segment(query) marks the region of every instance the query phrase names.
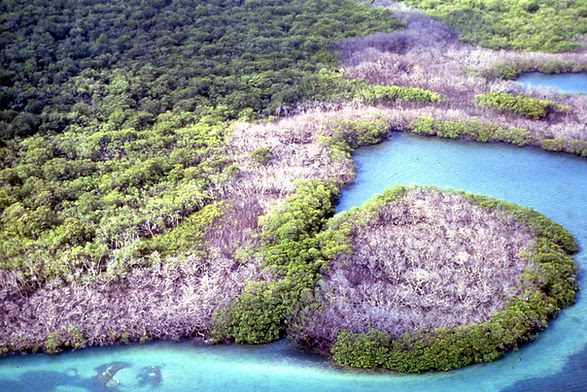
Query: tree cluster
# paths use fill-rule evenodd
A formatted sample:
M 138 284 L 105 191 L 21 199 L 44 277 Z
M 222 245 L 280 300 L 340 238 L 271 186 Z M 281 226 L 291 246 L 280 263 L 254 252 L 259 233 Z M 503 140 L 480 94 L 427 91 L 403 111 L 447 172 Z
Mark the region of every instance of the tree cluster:
M 279 106 L 311 98 L 313 94 L 312 73 L 323 67 L 333 65 L 337 56 L 327 50 L 333 41 L 341 38 L 396 28 L 401 24 L 380 10 L 373 10 L 349 0 L 297 0 L 277 3 L 266 0 L 235 1 L 229 0 L 135 0 L 123 2 L 111 0 L 102 2 L 63 0 L 53 1 L 48 4 L 21 0 L 8 0 L 0 5 L 0 44 L 3 48 L 0 57 L 0 140 L 29 136 L 35 133 L 58 133 L 73 125 L 94 130 L 102 127 L 143 129 L 152 125 L 160 114 L 169 111 L 176 113 L 187 112 L 198 118 L 212 106 L 225 105 L 227 116 L 236 118 L 241 111 L 251 108 L 257 113 L 270 114 Z
M 528 118 L 537 120 L 546 118 L 547 115 L 559 112 L 565 112 L 570 109 L 551 100 L 534 98 L 524 94 L 513 95 L 505 92 L 498 92 L 496 91 L 483 93 L 476 96 L 476 103 L 482 106 L 491 107 L 503 111 L 511 112 L 522 116 Z
M 458 31 L 461 40 L 486 47 L 496 49 L 532 50 L 539 51 L 557 52 L 575 50 L 581 48 L 580 37 L 587 33 L 587 11 L 583 2 L 576 0 L 492 0 L 488 1 L 452 0 L 404 0 L 401 1 L 447 23 L 451 27 Z

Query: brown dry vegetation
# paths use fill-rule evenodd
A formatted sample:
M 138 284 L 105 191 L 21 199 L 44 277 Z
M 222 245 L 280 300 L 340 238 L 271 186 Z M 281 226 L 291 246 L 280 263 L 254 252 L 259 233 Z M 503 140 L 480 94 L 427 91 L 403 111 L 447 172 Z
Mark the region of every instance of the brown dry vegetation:
M 340 184 L 352 182 L 356 173 L 350 156 L 332 154 L 331 148 L 320 139 L 330 135 L 338 120 L 385 121 L 389 130 L 409 130 L 412 121 L 425 113 L 442 118 L 462 118 L 460 111 L 410 104 L 394 107 L 347 104 L 334 109 L 317 107 L 292 116 L 271 121 L 234 124 L 226 153 L 239 168 L 236 176 L 212 190 L 218 199 L 223 201 L 223 212 L 204 236 L 206 253 L 177 257 L 163 257 L 153 260 L 153 266 L 136 268 L 118 278 L 98 277 L 87 283 L 75 283 L 65 286 L 60 282 L 49 282 L 34 292 L 23 292 L 22 276 L 15 271 L 0 270 L 0 345 L 5 352 L 44 349 L 51 333 L 59 332 L 59 341 L 74 346 L 75 340 L 67 329 L 75 326 L 88 345 L 109 344 L 121 340 L 158 339 L 177 339 L 189 336 L 210 337 L 213 309 L 227 305 L 242 292 L 247 282 L 274 279 L 272 275 L 261 271 L 262 259 L 256 251 L 259 244 L 258 218 L 277 208 L 295 189 L 295 179 L 335 179 Z M 507 231 L 497 220 L 452 200 L 436 200 L 426 225 L 413 228 L 420 231 L 420 248 L 430 241 L 427 237 L 445 233 L 433 230 L 432 222 L 439 218 L 447 233 L 473 236 L 467 248 L 475 261 L 489 249 L 481 236 L 475 236 L 472 230 L 478 223 L 482 225 L 497 249 L 506 246 L 505 253 L 493 253 L 496 264 L 485 266 L 475 265 L 474 274 L 453 275 L 453 288 L 433 286 L 455 271 L 441 268 L 435 272 L 422 268 L 411 272 L 429 291 L 417 301 L 423 308 L 413 310 L 406 289 L 417 281 L 403 281 L 396 293 L 389 292 L 385 282 L 377 280 L 389 265 L 384 263 L 358 268 L 354 277 L 343 266 L 327 278 L 338 282 L 335 298 L 358 296 L 355 304 L 336 299 L 323 318 L 317 319 L 312 328 L 320 329 L 324 321 L 329 344 L 339 328 L 363 325 L 368 321 L 395 334 L 417 325 L 452 325 L 459 322 L 470 322 L 486 318 L 489 313 L 499 307 L 508 291 L 500 291 L 488 282 L 513 282 L 522 265 L 514 263 L 466 293 L 461 305 L 454 303 L 454 295 L 460 295 L 473 276 L 486 277 L 501 263 L 507 263 L 504 258 L 522 247 L 527 234 L 521 227 L 510 224 Z M 455 237 L 426 251 L 444 253 L 444 258 L 437 258 L 440 268 L 448 259 L 461 260 L 456 247 L 461 239 Z M 406 231 L 405 236 L 393 237 L 381 251 L 394 253 L 401 250 L 414 232 Z M 385 241 L 392 234 L 374 227 L 362 233 L 364 241 Z M 371 310 L 360 309 L 361 319 L 348 317 L 362 300 Z M 336 327 L 326 319 L 344 316 L 348 318 Z M 254 153 L 260 150 L 268 152 L 267 159 L 258 160 Z M 505 239 L 498 236 L 519 230 L 518 234 Z M 463 311 L 483 306 L 463 318 Z M 424 215 L 406 216 L 406 220 L 423 219 Z M 457 222 L 467 224 L 461 229 L 450 228 Z M 401 301 L 388 301 L 395 296 L 404 297 Z M 430 307 L 428 315 L 422 313 L 426 306 Z M 459 287 L 456 277 L 464 279 Z M 361 277 L 368 279 L 358 284 Z
M 224 201 L 223 215 L 215 220 L 213 227 L 204 236 L 206 251 L 204 256 L 166 257 L 153 261 L 153 267 L 137 268 L 119 277 L 98 277 L 88 283 L 73 283 L 65 286 L 59 281 L 49 282 L 35 291 L 23 291 L 23 274 L 8 270 L 0 270 L 0 346 L 6 351 L 25 351 L 43 348 L 50 334 L 59 331 L 61 342 L 72 340 L 67 328 L 76 327 L 89 345 L 100 345 L 128 339 L 177 339 L 188 336 L 208 338 L 212 325 L 212 311 L 219 306 L 226 306 L 240 293 L 248 281 L 265 279 L 259 268 L 260 258 L 252 252 L 257 246 L 257 220 L 295 191 L 294 179 L 303 179 L 337 177 L 342 183 L 353 179 L 353 165 L 349 159 L 332 159 L 329 146 L 317 141 L 318 135 L 327 133 L 330 120 L 337 118 L 372 118 L 373 114 L 366 110 L 347 109 L 325 113 L 317 110 L 289 118 L 252 124 L 244 123 L 235 124 L 226 153 L 240 169 L 235 178 L 219 185 L 213 191 L 217 198 Z M 269 148 L 270 156 L 266 162 L 258 162 L 251 154 L 262 148 Z
M 432 115 L 437 118 L 473 118 L 506 127 L 513 126 L 528 129 L 533 135 L 551 138 L 560 137 L 567 141 L 574 139 L 587 140 L 587 95 L 563 95 L 543 89 L 524 89 L 519 83 L 503 80 L 488 80 L 478 75 L 502 62 L 523 62 L 536 65 L 552 62 L 565 62 L 584 66 L 587 62 L 587 52 L 556 54 L 491 50 L 462 43 L 445 25 L 403 5 L 384 0 L 379 0 L 374 4 L 388 7 L 395 16 L 408 22 L 406 29 L 389 33 L 377 33 L 361 38 L 346 39 L 335 44 L 333 48 L 340 53 L 346 76 L 363 79 L 375 84 L 409 86 L 428 89 L 450 98 L 436 109 L 418 110 L 421 116 Z M 552 116 L 545 121 L 535 121 L 485 108 L 475 106 L 475 95 L 488 91 L 506 91 L 515 94 L 525 92 L 535 97 L 555 100 L 570 107 L 569 113 L 563 116 Z M 449 115 L 443 115 L 442 111 L 450 111 Z
M 356 211 L 339 218 L 338 222 L 349 220 L 350 252 L 336 256 L 322 274 L 324 279 L 318 286 L 316 296 L 325 299 L 322 307 L 306 319 L 301 330 L 292 330 L 293 334 L 320 351 L 328 352 L 340 330 L 367 333 L 373 328 L 387 332 L 392 340 L 413 329 L 447 327 L 487 321 L 492 313 L 504 306 L 505 300 L 518 294 L 520 274 L 529 266 L 523 254 L 535 243 L 530 231 L 511 216 L 480 208 L 459 195 L 430 190 L 415 189 L 377 209 L 367 221 Z
M 441 93 L 450 100 L 435 106 L 424 106 L 408 103 L 369 106 L 357 104 L 320 104 L 300 107 L 302 113 L 273 121 L 235 124 L 225 152 L 238 167 L 238 175 L 210 190 L 215 198 L 224 202 L 223 213 L 205 235 L 205 253 L 183 257 L 162 257 L 152 261 L 153 266 L 136 268 L 117 278 L 97 277 L 85 283 L 48 282 L 35 291 L 22 292 L 24 278 L 19 272 L 0 270 L 0 352 L 42 349 L 51 333 L 59 332 L 61 343 L 75 339 L 67 329 L 75 326 L 89 345 L 108 344 L 119 340 L 149 338 L 177 339 L 194 335 L 208 338 L 212 325 L 212 311 L 229 303 L 242 292 L 247 282 L 273 279 L 260 268 L 262 261 L 256 250 L 259 244 L 258 217 L 269 213 L 295 191 L 295 179 L 335 178 L 340 185 L 354 179 L 354 167 L 349 156 L 335 156 L 319 136 L 329 136 L 334 119 L 367 120 L 384 119 L 390 130 L 409 131 L 412 123 L 421 116 L 455 120 L 463 118 L 528 129 L 536 135 L 587 140 L 585 125 L 587 120 L 585 96 L 561 97 L 552 92 L 532 91 L 532 95 L 555 99 L 572 108 L 567 115 L 535 121 L 474 106 L 474 94 L 490 90 L 518 91 L 521 87 L 512 82 L 490 82 L 464 71 L 462 66 L 478 71 L 489 68 L 496 61 L 523 56 L 534 61 L 549 59 L 551 55 L 498 52 L 464 45 L 439 23 L 401 7 L 402 14 L 409 23 L 405 31 L 342 41 L 337 44 L 348 76 L 362 78 L 375 83 L 422 87 Z M 370 325 L 388 331 L 394 337 L 415 326 L 448 326 L 485 320 L 492 311 L 500 308 L 505 298 L 516 293 L 514 285 L 525 264 L 516 254 L 530 242 L 527 231 L 518 224 L 475 208 L 455 196 L 431 195 L 416 192 L 397 205 L 381 212 L 397 218 L 397 226 L 387 231 L 385 225 L 374 225 L 357 229 L 353 238 L 356 254 L 347 260 L 337 260 L 325 274 L 325 283 L 318 289 L 332 296 L 323 313 L 315 315 L 309 328 L 313 334 L 327 336 L 327 344 L 331 344 L 339 328 L 362 331 Z M 555 56 L 585 63 L 585 53 Z M 389 223 L 388 217 L 381 217 L 380 223 Z

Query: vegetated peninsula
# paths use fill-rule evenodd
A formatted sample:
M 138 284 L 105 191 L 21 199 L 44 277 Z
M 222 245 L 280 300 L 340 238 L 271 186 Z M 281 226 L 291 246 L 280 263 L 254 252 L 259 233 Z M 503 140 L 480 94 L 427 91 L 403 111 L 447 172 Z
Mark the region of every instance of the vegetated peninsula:
M 341 187 L 354 180 L 353 149 L 385 140 L 394 131 L 524 145 L 587 156 L 585 96 L 526 90 L 508 80 L 523 71 L 584 71 L 585 51 L 559 54 L 496 51 L 466 45 L 444 25 L 410 9 L 386 1 L 387 8 L 373 8 L 348 0 L 275 2 L 266 0 L 53 2 L 44 8 L 16 0 L 2 3 L 0 131 L 0 353 L 59 350 L 122 342 L 199 337 L 213 342 L 264 343 L 287 335 L 312 349 L 331 354 L 337 363 L 362 367 L 382 366 L 399 371 L 442 370 L 496 358 L 503 352 L 532 337 L 559 309 L 574 302 L 575 267 L 568 255 L 577 250 L 573 239 L 564 229 L 532 211 L 478 196 L 427 189 L 395 189 L 364 208 L 332 218 Z M 388 261 L 363 259 L 361 233 L 390 243 L 378 251 L 410 254 L 424 248 L 447 256 L 435 259 L 438 271 L 426 271 L 410 257 L 398 258 L 397 269 L 416 263 L 397 287 L 392 287 L 393 270 L 386 270 Z M 448 262 L 479 271 L 482 285 L 440 294 L 432 290 Z M 317 328 L 325 315 L 366 305 L 365 320 L 349 319 Z M 388 309 L 359 291 L 371 283 L 370 292 L 414 299 L 411 312 L 401 300 Z M 385 227 L 398 221 L 403 243 L 392 242 Z M 455 312 L 483 303 L 482 311 L 456 320 Z M 483 227 L 494 246 L 488 246 L 476 231 Z M 575 37 L 563 35 L 558 41 L 576 45 Z M 364 301 L 344 302 L 347 292 Z M 344 221 L 356 213 L 358 227 Z M 465 284 L 454 274 L 455 287 Z M 493 276 L 496 266 L 508 266 Z
M 536 331 L 544 327 L 549 317 L 574 301 L 576 269 L 570 254 L 578 250 L 572 236 L 562 228 L 534 211 L 484 196 L 431 188 L 397 186 L 389 189 L 361 207 L 339 214 L 328 223 L 325 231 L 319 234 L 321 247 L 327 261 L 321 269 L 322 276 L 310 300 L 298 311 L 294 326 L 290 324 L 290 335 L 302 344 L 320 352 L 331 353 L 337 363 L 358 367 L 383 367 L 397 371 L 412 372 L 458 368 L 472 363 L 496 359 L 504 352 L 531 338 Z

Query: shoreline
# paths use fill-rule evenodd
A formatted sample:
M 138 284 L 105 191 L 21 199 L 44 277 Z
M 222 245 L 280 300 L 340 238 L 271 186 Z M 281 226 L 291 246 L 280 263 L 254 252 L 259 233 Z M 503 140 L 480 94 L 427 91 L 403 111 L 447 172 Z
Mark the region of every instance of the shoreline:
M 365 368 L 383 367 L 389 370 L 412 373 L 459 368 L 473 363 L 493 361 L 519 344 L 529 341 L 560 309 L 574 303 L 576 265 L 569 255 L 578 250 L 572 236 L 563 228 L 531 209 L 482 195 L 423 186 L 396 186 L 386 190 L 361 206 L 341 213 L 332 218 L 323 234 L 324 238 L 337 238 L 338 246 L 327 252 L 327 262 L 323 268 L 321 290 L 329 293 L 327 302 L 317 306 L 303 305 L 315 310 L 296 322 L 292 337 L 310 349 L 327 355 L 340 365 Z M 418 270 L 418 278 L 407 286 L 424 284 L 424 292 L 416 290 L 403 311 L 409 314 L 422 310 L 415 318 L 416 326 L 397 328 L 410 320 L 399 315 L 396 321 L 389 321 L 385 315 L 400 313 L 402 298 L 392 300 L 401 282 L 389 286 L 387 273 L 380 276 L 383 260 L 395 260 L 384 271 L 402 264 L 403 254 L 413 251 L 407 246 L 391 252 L 392 245 L 363 227 L 376 227 L 376 233 L 386 232 L 398 241 L 407 241 L 412 237 L 401 238 L 402 220 L 419 218 L 420 223 L 407 225 L 405 231 L 425 226 L 426 216 L 435 214 L 436 208 L 419 210 L 412 207 L 408 216 L 397 213 L 394 206 L 403 205 L 405 198 L 418 200 L 436 196 L 471 204 L 491 215 L 499 216 L 499 221 L 504 223 L 513 218 L 522 226 L 531 229 L 535 243 L 522 253 L 529 264 L 519 276 L 520 281 L 512 286 L 521 291 L 507 299 L 493 311 L 482 313 L 489 318 L 469 323 L 461 321 L 468 312 L 461 310 L 457 319 L 450 318 L 450 312 L 433 313 L 442 301 L 438 299 L 424 301 L 427 289 L 439 296 L 449 287 L 463 285 L 461 279 L 453 286 L 451 281 L 459 274 L 456 270 L 441 280 L 442 287 L 433 288 L 433 277 L 443 272 L 442 255 L 451 252 L 451 247 L 442 247 L 441 254 L 432 257 L 433 265 L 428 261 L 412 266 L 396 278 L 404 282 Z M 475 287 L 481 283 L 485 290 L 493 284 L 477 277 L 461 295 L 475 293 Z M 510 240 L 518 235 L 519 228 L 507 223 L 503 230 L 513 231 L 502 236 Z M 491 264 L 495 254 L 481 251 L 483 269 Z M 481 246 L 498 249 L 486 243 L 504 234 L 500 231 L 492 237 L 484 236 Z M 467 230 L 461 225 L 452 228 L 450 224 L 439 226 L 445 232 Z M 463 209 L 443 204 L 445 217 Z M 366 281 L 374 287 L 365 298 L 361 288 Z M 475 242 L 459 234 L 458 239 L 470 245 Z M 556 273 L 546 272 L 548 263 L 553 263 Z M 479 308 L 475 306 L 474 317 L 480 317 Z M 504 289 L 501 277 L 496 287 Z M 462 268 L 476 268 L 467 262 Z M 393 217 L 393 225 L 383 217 Z M 500 296 L 492 293 L 491 298 L 496 301 Z M 375 301 L 378 305 L 360 305 Z M 434 243 L 443 242 L 441 235 Z M 434 231 L 439 228 L 435 219 Z M 554 291 L 547 287 L 561 287 Z M 381 307 L 392 307 L 382 312 Z M 495 278 L 496 272 L 487 275 Z M 413 292 L 408 290 L 401 297 Z M 505 268 L 499 268 L 502 275 Z
M 241 217 L 244 223 L 235 233 L 228 235 L 226 230 L 206 230 L 205 240 L 213 244 L 209 250 L 211 257 L 206 260 L 197 260 L 198 268 L 188 268 L 185 264 L 166 266 L 162 262 L 152 269 L 133 271 L 123 278 L 123 283 L 138 282 L 149 288 L 164 281 L 167 292 L 173 292 L 173 298 L 188 302 L 195 299 L 197 292 L 175 294 L 172 283 L 177 280 L 188 286 L 199 286 L 201 281 L 188 283 L 186 275 L 201 274 L 201 269 L 221 259 L 227 271 L 238 270 L 237 276 L 220 283 L 222 287 L 231 286 L 230 294 L 220 302 L 217 298 L 206 297 L 206 315 L 195 314 L 192 307 L 184 304 L 184 312 L 172 317 L 173 307 L 165 312 L 157 312 L 166 305 L 161 303 L 159 309 L 150 309 L 150 302 L 137 297 L 152 292 L 148 290 L 138 290 L 134 292 L 123 285 L 112 285 L 113 290 L 103 289 L 102 285 L 111 283 L 109 277 L 88 284 L 91 288 L 84 292 L 87 287 L 82 284 L 60 290 L 59 284 L 42 288 L 47 298 L 36 298 L 37 303 L 25 302 L 27 311 L 34 315 L 39 309 L 49 316 L 47 326 L 59 326 L 52 330 L 48 327 L 45 336 L 20 336 L 13 341 L 14 346 L 26 346 L 28 338 L 33 352 L 44 348 L 47 352 L 58 351 L 62 346 L 83 347 L 91 339 L 98 345 L 163 337 L 172 340 L 195 334 L 210 338 L 210 331 L 215 328 L 212 313 L 221 306 L 229 307 L 231 301 L 243 292 L 246 283 L 255 281 L 268 282 L 275 278 L 274 274 L 261 271 L 262 262 L 257 254 L 247 252 L 258 247 L 258 236 L 261 231 L 257 223 L 257 217 L 275 210 L 277 205 L 296 192 L 293 183 L 295 177 L 321 179 L 335 175 L 339 184 L 347 183 L 354 177 L 352 164 L 346 157 L 349 148 L 340 150 L 333 159 L 331 146 L 317 139 L 321 136 L 332 137 L 332 134 L 320 134 L 319 130 L 330 127 L 329 121 L 335 121 L 337 117 L 354 119 L 375 118 L 381 117 L 385 123 L 378 125 L 373 140 L 378 141 L 391 131 L 401 129 L 414 133 L 415 123 L 421 124 L 422 134 L 434 134 L 440 137 L 482 140 L 483 136 L 461 130 L 480 127 L 462 125 L 456 134 L 444 129 L 446 124 L 450 125 L 464 118 L 472 122 L 496 117 L 499 122 L 492 125 L 493 134 L 498 133 L 503 140 L 492 139 L 490 131 L 486 142 L 506 142 L 540 147 L 546 150 L 558 149 L 560 144 L 550 142 L 561 136 L 564 143 L 560 150 L 569 150 L 571 140 L 587 140 L 571 138 L 577 134 L 585 136 L 585 121 L 582 130 L 569 130 L 570 124 L 558 122 L 542 123 L 471 106 L 473 101 L 469 100 L 465 105 L 466 110 L 461 110 L 460 101 L 441 103 L 437 106 L 424 106 L 399 102 L 395 106 L 343 105 L 337 110 L 330 112 L 312 111 L 257 124 L 236 124 L 242 128 L 236 136 L 239 144 L 231 146 L 240 171 L 238 179 L 249 176 L 244 186 L 235 180 L 224 184 L 217 191 L 223 201 L 229 200 L 232 209 L 222 211 L 221 217 L 213 219 L 238 222 Z M 130 332 L 124 329 L 124 321 L 110 332 L 90 334 L 91 328 L 85 325 L 77 326 L 72 322 L 83 308 L 97 292 L 107 304 L 115 296 L 135 295 L 134 301 L 141 304 L 142 313 L 135 315 L 133 322 L 140 326 L 143 318 L 154 317 L 158 323 L 175 325 L 171 328 L 161 328 L 160 324 L 149 329 L 134 326 Z M 365 43 L 369 50 L 380 44 L 377 37 L 395 39 L 402 33 L 407 40 L 413 31 L 409 30 L 344 41 L 340 46 Z M 484 82 L 478 79 L 466 80 L 472 83 L 444 90 L 430 85 L 422 88 L 450 96 L 472 85 L 473 91 Z M 57 301 L 64 292 L 72 295 L 77 300 L 67 304 L 60 303 L 60 308 L 51 310 L 43 308 L 52 297 Z M 342 60 L 350 78 L 375 77 L 375 73 L 362 75 L 364 64 L 349 65 Z M 587 100 L 585 96 L 563 98 L 575 110 Z M 508 134 L 510 123 L 518 129 L 527 124 L 529 133 L 523 133 L 521 140 L 515 133 Z M 508 82 L 496 82 L 493 87 L 515 92 L 520 90 Z M 281 127 L 284 123 L 289 125 L 293 135 L 275 130 L 267 137 L 263 133 L 273 128 Z M 410 75 L 405 75 L 402 83 L 411 87 L 418 84 L 408 83 L 409 79 L 427 75 L 417 70 Z M 86 320 L 101 313 L 103 303 L 94 304 L 93 313 L 82 315 Z M 305 129 L 293 124 L 301 119 L 309 120 L 311 124 Z M 573 112 L 575 117 L 571 123 L 580 124 L 585 114 Z M 262 152 L 252 156 L 266 146 L 270 152 L 268 160 L 264 161 Z M 234 256 L 241 248 L 248 251 L 237 260 Z M 277 176 L 277 183 L 268 184 L 266 179 Z M 511 56 L 524 54 L 514 52 L 503 55 L 507 60 Z M 544 93 L 544 97 L 562 100 L 550 93 Z M 361 54 L 351 53 L 342 57 L 357 58 Z M 129 307 L 111 311 L 129 313 Z M 247 198 L 261 201 L 257 203 L 246 203 Z M 574 54 L 584 61 L 586 53 Z M 549 141 L 551 148 L 544 148 L 544 140 Z M 6 297 L 21 295 L 15 292 L 8 293 Z M 582 149 L 574 154 L 586 156 Z M 230 246 L 231 241 L 236 241 L 240 246 Z M 432 120 L 430 126 L 426 127 L 428 117 Z M 19 309 L 12 308 L 9 312 L 18 313 Z M 67 322 L 59 320 L 62 316 L 67 316 Z M 303 167 L 308 164 L 313 166 L 307 170 Z M 440 29 L 433 33 L 444 35 Z M 549 54 L 535 56 L 549 58 Z M 403 64 L 414 69 L 414 64 Z M 358 144 L 372 142 L 361 140 Z M 289 153 L 296 158 L 286 158 Z M 243 217 L 243 211 L 251 212 Z M 474 51 L 469 46 L 465 51 Z M 12 277 L 16 283 L 19 277 Z M 250 235 L 249 229 L 256 235 Z
M 241 157 L 242 176 L 251 176 L 243 173 L 248 170 L 253 173 L 258 171 L 258 163 L 251 157 L 251 153 L 264 145 L 269 131 L 273 132 L 279 129 L 279 134 L 296 138 L 295 133 L 308 135 L 307 124 L 312 124 L 311 138 L 305 141 L 310 151 L 320 151 L 322 170 L 315 167 L 310 170 L 314 173 L 321 173 L 320 177 L 325 178 L 335 173 L 338 177 L 339 187 L 354 180 L 354 164 L 349 152 L 360 145 L 378 143 L 385 139 L 394 128 L 386 114 L 393 113 L 393 109 L 361 106 L 362 107 L 347 107 L 338 111 L 324 113 L 319 111 L 307 113 L 266 122 L 251 124 L 242 124 L 236 127 L 232 137 L 241 152 L 236 155 Z M 193 325 L 185 329 L 165 328 L 165 332 L 153 333 L 146 332 L 140 333 L 95 336 L 93 345 L 101 346 L 119 342 L 137 342 L 161 339 L 174 341 L 178 339 L 189 338 L 194 335 L 209 341 L 213 325 L 208 321 L 204 325 L 209 325 L 203 329 L 195 330 Z M 57 335 L 49 335 L 48 341 L 42 339 L 35 344 L 26 344 L 19 349 L 11 352 L 35 352 L 44 347 L 45 351 L 58 352 L 61 347 L 77 348 L 87 346 L 87 330 L 70 328 L 68 322 L 62 322 Z M 278 153 L 279 144 L 270 144 L 272 153 L 268 168 L 290 154 L 284 151 Z M 277 199 L 294 194 L 291 183 L 280 181 L 277 185 L 281 190 Z M 263 210 L 270 211 L 276 208 L 274 196 L 270 196 L 264 204 Z M 340 142 L 346 143 L 353 138 L 351 150 L 344 148 L 338 152 L 333 151 L 341 146 Z M 169 272 L 176 268 L 181 267 L 177 271 L 182 275 L 186 273 L 181 266 L 173 266 L 160 276 L 169 276 Z M 249 184 L 262 184 L 263 180 L 256 176 L 249 178 Z M 341 126 L 348 130 L 343 134 L 336 134 Z M 95 288 L 86 293 L 92 297 L 96 295 Z M 258 135 L 259 139 L 251 138 L 251 129 Z M 259 174 L 265 178 L 277 178 L 273 175 Z M 306 126 L 300 128 L 298 124 L 302 118 Z M 360 129 L 371 129 L 371 134 L 366 134 Z M 69 304 L 74 306 L 71 311 L 79 304 L 79 300 Z M 299 176 L 292 171 L 291 178 Z M 290 146 L 299 150 L 300 145 Z M 279 163 L 275 170 L 281 171 Z M 97 282 L 96 289 L 102 285 Z M 292 166 L 288 158 L 287 165 Z M 7 354 L 7 350 L 3 349 L 3 354 Z M 263 186 L 263 192 L 268 190 Z M 99 292 L 109 293 L 99 289 Z

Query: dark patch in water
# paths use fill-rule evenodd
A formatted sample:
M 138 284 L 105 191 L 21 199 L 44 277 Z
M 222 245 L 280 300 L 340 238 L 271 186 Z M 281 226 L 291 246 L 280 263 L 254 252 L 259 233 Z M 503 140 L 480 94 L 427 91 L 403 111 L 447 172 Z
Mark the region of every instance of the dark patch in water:
M 587 346 L 578 353 L 570 357 L 567 363 L 560 372 L 548 377 L 538 377 L 520 381 L 501 391 L 504 392 L 582 392 L 587 391 Z
M 118 382 L 114 377 L 117 372 L 123 369 L 132 366 L 128 363 L 124 362 L 110 362 L 95 368 L 96 376 L 89 378 L 80 377 L 77 368 L 69 368 L 62 372 L 52 371 L 32 371 L 24 373 L 20 376 L 18 380 L 4 379 L 0 379 L 0 390 L 10 392 L 51 392 L 56 391 L 58 387 L 70 386 L 82 388 L 89 392 L 115 391 L 118 386 Z M 154 366 L 149 368 L 159 368 Z
M 71 386 L 82 387 L 89 391 L 99 391 L 98 386 L 92 382 L 92 380 L 79 377 L 76 369 L 69 369 L 65 372 L 45 371 L 32 371 L 22 374 L 17 381 L 6 379 L 0 379 L 0 388 L 2 391 L 19 392 L 32 392 L 37 391 L 50 392 L 54 391 L 61 386 Z M 75 372 L 70 371 L 75 370 Z
M 112 362 L 100 366 L 95 369 L 97 373 L 92 379 L 100 386 L 101 390 L 114 388 L 118 386 L 118 380 L 114 378 L 115 374 L 119 371 L 123 369 L 132 366 L 128 363 L 124 362 Z

